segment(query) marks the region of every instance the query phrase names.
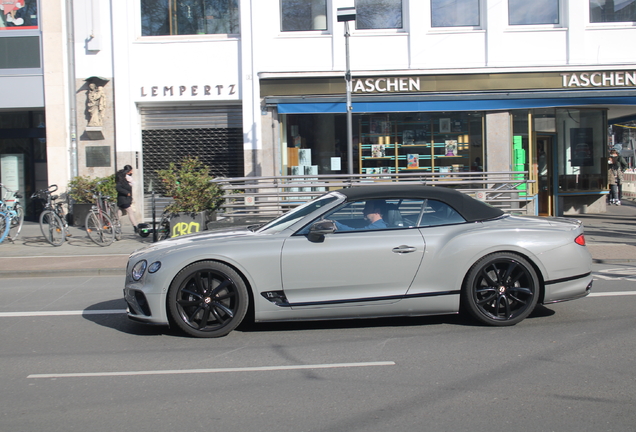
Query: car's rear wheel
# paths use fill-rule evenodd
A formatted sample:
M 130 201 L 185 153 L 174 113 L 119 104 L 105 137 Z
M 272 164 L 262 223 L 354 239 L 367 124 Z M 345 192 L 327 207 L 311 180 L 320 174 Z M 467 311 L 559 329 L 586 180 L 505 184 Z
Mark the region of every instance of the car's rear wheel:
M 486 324 L 496 326 L 508 326 L 516 324 L 526 318 L 536 306 L 540 290 L 538 277 L 533 267 L 525 258 L 513 253 L 500 252 L 485 256 L 474 265 L 469 272 L 466 279 L 466 284 L 462 292 L 464 304 L 470 313 L 479 321 Z
M 239 325 L 245 316 L 248 306 L 249 298 L 244 281 L 238 273 L 227 265 L 213 261 L 204 261 L 187 266 L 179 272 L 172 283 L 168 293 L 168 305 L 170 314 L 174 323 L 187 334 L 197 337 L 219 337 L 227 335 Z

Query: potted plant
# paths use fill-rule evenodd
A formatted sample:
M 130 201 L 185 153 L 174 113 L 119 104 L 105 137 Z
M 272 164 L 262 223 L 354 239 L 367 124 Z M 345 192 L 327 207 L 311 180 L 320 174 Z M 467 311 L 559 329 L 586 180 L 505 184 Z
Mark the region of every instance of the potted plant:
M 157 172 L 162 184 L 165 195 L 173 198 L 174 202 L 167 206 L 165 211 L 171 214 L 171 232 L 173 236 L 196 232 L 207 229 L 207 222 L 216 219 L 216 211 L 224 201 L 224 192 L 217 184 L 210 182 L 213 178 L 210 174 L 209 167 L 205 165 L 196 157 L 186 157 L 178 163 L 170 162 L 168 169 L 158 170 Z
M 116 200 L 117 194 L 115 186 L 115 174 L 110 176 L 94 178 L 92 179 L 86 176 L 79 176 L 75 177 L 69 181 L 68 186 L 67 194 L 70 199 L 70 209 L 69 213 L 72 214 L 73 225 L 78 226 L 82 225 L 87 215 L 95 201 L 93 196 L 99 191 L 105 196 L 110 196 L 112 200 Z

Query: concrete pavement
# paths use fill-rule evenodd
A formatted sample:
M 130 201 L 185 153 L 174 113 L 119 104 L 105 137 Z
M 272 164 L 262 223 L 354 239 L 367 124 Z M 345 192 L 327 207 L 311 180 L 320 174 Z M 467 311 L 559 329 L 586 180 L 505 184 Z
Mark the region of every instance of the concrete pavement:
M 123 225 L 123 238 L 106 247 L 101 247 L 93 243 L 88 237 L 84 228 L 70 227 L 71 237 L 61 246 L 55 247 L 47 243 L 41 233 L 38 223 L 25 222 L 19 238 L 14 244 L 6 240 L 0 245 L 0 278 L 18 277 L 80 275 L 124 275 L 128 256 L 131 252 L 152 243 L 152 236 L 144 238 L 134 234 L 131 225 Z M 636 203 L 625 200 L 622 206 L 609 206 L 606 214 L 591 214 L 579 215 L 574 217 L 584 222 L 587 245 L 595 262 L 636 262 Z

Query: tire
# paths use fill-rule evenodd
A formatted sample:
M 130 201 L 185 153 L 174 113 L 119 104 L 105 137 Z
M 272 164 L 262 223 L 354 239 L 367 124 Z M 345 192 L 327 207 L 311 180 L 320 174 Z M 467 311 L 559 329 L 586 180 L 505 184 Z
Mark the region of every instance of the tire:
M 157 228 L 157 240 L 160 241 L 171 237 L 170 220 L 170 218 L 166 217 L 162 217 L 162 218 Z
M 122 237 L 122 234 L 121 221 L 119 217 L 118 210 L 117 206 L 113 203 L 111 203 L 110 206 L 110 217 L 112 221 L 114 229 L 115 236 L 115 240 L 119 241 Z
M 46 210 L 41 213 L 39 222 L 42 233 L 48 243 L 54 246 L 60 246 L 64 243 L 66 236 L 65 226 L 61 218 L 52 210 Z
M 170 287 L 167 300 L 171 321 L 184 332 L 192 336 L 206 338 L 222 337 L 228 334 L 238 326 L 246 315 L 249 303 L 249 298 L 246 286 L 242 278 L 235 270 L 224 264 L 213 261 L 204 261 L 187 266 L 178 273 Z
M 104 213 L 99 214 L 95 211 L 91 211 L 87 215 L 85 222 L 86 230 L 90 239 L 98 245 L 103 247 L 108 246 L 114 242 L 115 238 L 115 231 L 111 219 Z
M 9 227 L 9 223 L 7 220 L 7 216 L 4 212 L 0 212 L 0 242 L 1 244 L 8 235 L 10 226 Z
M 463 303 L 473 317 L 482 323 L 494 326 L 509 326 L 514 325 L 526 318 L 534 309 L 537 303 L 540 292 L 539 279 L 532 265 L 525 258 L 513 253 L 500 252 L 485 256 L 472 267 L 467 276 L 465 286 L 462 292 L 463 298 Z
M 22 228 L 24 220 L 24 210 L 22 206 L 17 203 L 14 208 L 15 212 L 16 212 L 16 216 L 11 219 L 10 229 L 9 236 L 13 243 L 18 238 Z

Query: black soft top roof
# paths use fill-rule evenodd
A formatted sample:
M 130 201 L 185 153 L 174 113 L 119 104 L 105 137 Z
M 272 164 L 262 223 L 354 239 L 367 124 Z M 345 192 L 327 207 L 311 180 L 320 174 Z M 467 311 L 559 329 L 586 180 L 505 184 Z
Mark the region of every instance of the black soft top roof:
M 346 196 L 349 201 L 355 201 L 371 199 L 426 199 L 437 200 L 446 203 L 459 213 L 465 220 L 472 222 L 492 219 L 503 215 L 504 212 L 485 203 L 453 189 L 442 187 L 437 187 L 418 185 L 396 184 L 389 185 L 379 185 L 357 186 L 336 191 Z

